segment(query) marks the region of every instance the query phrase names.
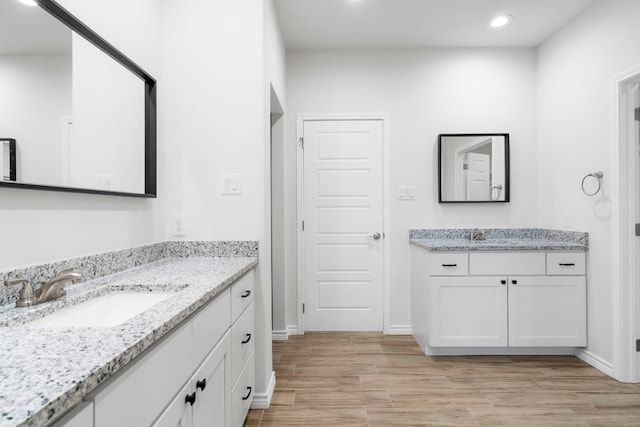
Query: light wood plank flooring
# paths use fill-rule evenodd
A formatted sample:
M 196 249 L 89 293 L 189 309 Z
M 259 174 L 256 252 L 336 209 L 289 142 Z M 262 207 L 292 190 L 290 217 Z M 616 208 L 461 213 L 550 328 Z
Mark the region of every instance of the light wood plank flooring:
M 363 333 L 309 333 L 304 336 L 292 336 L 287 342 L 273 342 L 273 357 L 277 380 L 276 388 L 270 410 L 250 410 L 245 426 L 320 426 L 327 427 L 350 426 L 587 426 L 640 426 L 640 384 L 619 383 L 572 356 L 508 356 L 430 357 L 424 355 L 411 337 Z

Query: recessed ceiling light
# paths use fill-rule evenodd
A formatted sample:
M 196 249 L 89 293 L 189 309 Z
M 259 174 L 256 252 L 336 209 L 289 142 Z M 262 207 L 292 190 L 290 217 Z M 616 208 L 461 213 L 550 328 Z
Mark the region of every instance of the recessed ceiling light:
M 31 6 L 37 6 L 37 2 L 34 0 L 17 0 L 20 2 L 26 5 Z
M 504 26 L 511 22 L 513 18 L 511 15 L 506 15 L 502 14 L 504 15 L 499 15 L 497 16 L 491 21 L 490 26 L 494 28 L 499 28 Z

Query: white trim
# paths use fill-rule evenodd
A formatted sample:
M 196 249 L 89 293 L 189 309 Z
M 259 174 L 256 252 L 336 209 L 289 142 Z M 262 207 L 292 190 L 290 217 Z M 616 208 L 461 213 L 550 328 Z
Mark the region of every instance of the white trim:
M 623 104 L 626 102 L 625 91 L 629 84 L 640 79 L 640 65 L 615 79 L 614 84 L 613 127 L 612 168 L 613 174 L 612 199 L 618 202 L 613 204 L 612 229 L 612 318 L 613 359 L 611 375 L 619 381 L 631 382 L 639 380 L 638 375 L 640 367 L 636 366 L 635 340 L 640 334 L 637 324 L 638 309 L 637 304 L 639 296 L 634 284 L 639 280 L 634 261 L 638 255 L 636 249 L 632 219 L 635 214 L 635 207 L 637 203 L 635 186 L 630 184 L 630 176 L 635 176 L 634 153 L 630 150 L 626 136 L 628 124 L 621 113 L 628 108 Z
M 387 329 L 384 333 L 384 334 L 389 335 L 412 335 L 412 329 L 411 325 L 392 325 L 387 328 Z
M 272 340 L 275 341 L 287 341 L 290 336 L 294 335 L 298 335 L 298 327 L 295 325 L 289 325 L 286 330 L 273 330 L 272 333 Z
M 296 142 L 298 146 L 297 153 L 297 228 L 298 232 L 297 247 L 298 284 L 297 288 L 298 292 L 297 310 L 298 316 L 298 334 L 304 335 L 304 324 L 301 307 L 304 300 L 303 271 L 304 262 L 303 257 L 303 235 L 300 231 L 303 211 L 303 152 L 298 143 L 299 139 L 303 134 L 303 124 L 305 120 L 381 120 L 383 127 L 383 200 L 384 230 L 383 249 L 384 253 L 383 278 L 383 333 L 392 335 L 390 321 L 390 308 L 391 292 L 390 288 L 391 278 L 391 263 L 390 259 L 391 243 L 390 229 L 391 231 L 390 207 L 391 203 L 390 178 L 390 119 L 388 113 L 359 113 L 349 114 L 306 113 L 297 115 L 297 125 Z
M 271 402 L 274 392 L 276 384 L 276 380 L 275 371 L 272 371 L 266 393 L 256 393 L 253 400 L 250 409 L 269 409 Z
M 510 347 L 431 347 L 427 346 L 425 350 L 425 355 L 442 356 L 483 355 L 575 355 L 575 347 Z
M 605 374 L 614 377 L 614 369 L 612 364 L 585 349 L 579 348 L 575 350 L 575 356 L 587 363 L 593 367 L 599 370 Z

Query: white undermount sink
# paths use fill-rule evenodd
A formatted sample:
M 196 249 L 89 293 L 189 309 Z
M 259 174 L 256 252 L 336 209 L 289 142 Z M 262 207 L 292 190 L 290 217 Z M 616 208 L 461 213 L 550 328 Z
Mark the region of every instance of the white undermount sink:
M 75 305 L 63 308 L 36 320 L 27 322 L 25 326 L 38 328 L 59 327 L 113 327 L 121 324 L 161 302 L 176 294 L 175 292 L 151 292 L 147 293 L 133 292 L 118 292 L 93 298 Z

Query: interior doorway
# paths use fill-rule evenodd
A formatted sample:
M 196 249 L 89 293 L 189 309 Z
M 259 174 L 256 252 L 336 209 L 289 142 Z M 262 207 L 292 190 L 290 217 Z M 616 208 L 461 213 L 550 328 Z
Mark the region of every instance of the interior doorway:
M 299 153 L 298 158 L 298 218 L 300 226 L 298 246 L 299 296 L 299 319 L 300 331 L 377 331 L 384 332 L 388 330 L 388 237 L 385 232 L 388 228 L 388 174 L 385 161 L 388 157 L 388 125 L 384 114 L 377 117 L 305 116 L 298 118 Z
M 614 165 L 618 171 L 618 213 L 615 224 L 617 243 L 614 247 L 614 281 L 613 313 L 620 313 L 614 317 L 614 375 L 617 380 L 628 382 L 640 382 L 640 354 L 637 350 L 640 337 L 640 224 L 640 170 L 640 69 L 617 80 L 617 154 Z

